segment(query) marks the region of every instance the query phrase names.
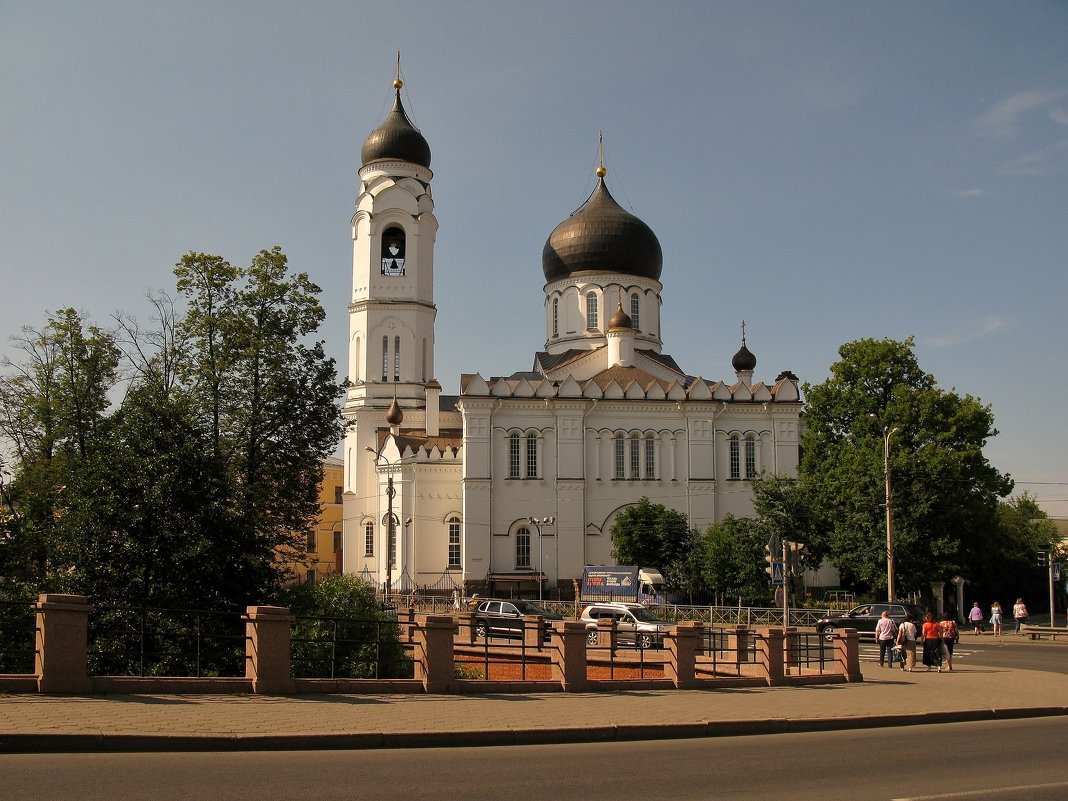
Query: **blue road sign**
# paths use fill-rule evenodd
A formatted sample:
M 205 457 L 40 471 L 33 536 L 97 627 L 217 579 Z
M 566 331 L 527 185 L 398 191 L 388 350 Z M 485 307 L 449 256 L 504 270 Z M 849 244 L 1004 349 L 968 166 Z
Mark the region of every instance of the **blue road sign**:
M 781 585 L 784 583 L 783 578 L 783 561 L 772 561 L 772 576 L 771 583 L 774 585 Z

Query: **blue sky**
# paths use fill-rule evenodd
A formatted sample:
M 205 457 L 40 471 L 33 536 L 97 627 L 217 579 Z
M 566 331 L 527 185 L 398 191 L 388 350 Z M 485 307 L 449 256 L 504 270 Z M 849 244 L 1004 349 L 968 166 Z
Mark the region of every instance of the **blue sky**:
M 941 383 L 992 405 L 1000 433 L 987 447 L 988 457 L 1055 516 L 1068 517 L 1068 371 L 1065 367 L 1068 236 L 1068 3 L 1062 2 L 308 2 L 66 2 L 3 0 L 0 12 L 0 351 L 22 324 L 40 325 L 48 310 L 71 304 L 102 324 L 117 310 L 148 318 L 146 291 L 173 288 L 172 267 L 185 251 L 212 251 L 238 264 L 276 243 L 324 289 L 327 347 L 343 360 L 350 277 L 350 228 L 361 143 L 388 111 L 396 50 L 401 50 L 406 105 L 431 145 L 439 232 L 436 251 L 437 372 L 446 392 L 455 392 L 462 371 L 494 375 L 528 368 L 544 340 L 540 251 L 551 229 L 584 201 L 592 187 L 601 129 L 614 197 L 654 228 L 664 248 L 664 347 L 688 373 L 729 380 L 743 317 L 761 380 L 788 368 L 812 384 L 824 380 L 841 344 L 862 337 L 915 337 L 919 363 Z

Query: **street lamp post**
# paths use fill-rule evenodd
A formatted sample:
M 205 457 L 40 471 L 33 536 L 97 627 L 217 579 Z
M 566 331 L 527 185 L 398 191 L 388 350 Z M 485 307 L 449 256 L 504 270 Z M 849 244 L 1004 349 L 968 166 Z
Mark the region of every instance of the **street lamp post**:
M 901 430 L 897 427 L 883 426 L 884 452 L 885 502 L 886 536 L 887 570 L 887 590 L 888 602 L 892 603 L 895 598 L 895 583 L 893 539 L 892 491 L 890 461 L 892 436 Z M 871 413 L 870 418 L 876 422 L 880 422 L 877 415 Z
M 393 480 L 393 473 L 401 460 L 391 461 L 369 446 L 364 449 L 373 454 L 376 465 L 381 462 L 387 466 L 387 538 L 386 549 L 386 580 L 384 594 L 387 601 L 392 588 L 392 568 L 395 557 L 395 519 L 393 509 L 393 502 L 396 492 Z
M 539 538 L 539 571 L 542 575 L 539 579 L 539 601 L 543 600 L 544 570 L 543 536 L 541 526 L 544 525 L 553 525 L 555 522 L 555 517 L 549 516 L 538 518 L 532 516 L 527 519 L 528 523 L 537 529 Z

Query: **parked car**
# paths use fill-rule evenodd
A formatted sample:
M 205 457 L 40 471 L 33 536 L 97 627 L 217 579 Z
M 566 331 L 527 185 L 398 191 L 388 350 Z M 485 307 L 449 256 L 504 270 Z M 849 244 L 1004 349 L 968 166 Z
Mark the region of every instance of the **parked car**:
M 598 620 L 609 619 L 616 621 L 617 642 L 629 644 L 645 649 L 662 647 L 664 633 L 671 627 L 668 623 L 657 618 L 653 612 L 641 604 L 621 603 L 595 603 L 588 606 L 582 611 L 579 620 L 585 623 L 588 631 L 587 640 L 590 645 L 597 645 Z
M 841 615 L 831 615 L 816 622 L 817 632 L 831 638 L 838 629 L 849 628 L 856 629 L 861 637 L 874 637 L 875 626 L 884 611 L 888 611 L 890 616 L 899 626 L 904 620 L 906 614 L 911 614 L 918 627 L 925 613 L 921 607 L 912 604 L 892 603 L 876 603 L 858 606 Z
M 492 635 L 511 637 L 523 637 L 523 617 L 527 615 L 537 615 L 548 621 L 564 620 L 562 616 L 545 609 L 534 602 L 516 599 L 506 600 L 487 599 L 480 602 L 473 613 L 473 623 L 477 637 L 482 638 Z M 548 626 L 543 637 L 547 641 L 550 635 Z

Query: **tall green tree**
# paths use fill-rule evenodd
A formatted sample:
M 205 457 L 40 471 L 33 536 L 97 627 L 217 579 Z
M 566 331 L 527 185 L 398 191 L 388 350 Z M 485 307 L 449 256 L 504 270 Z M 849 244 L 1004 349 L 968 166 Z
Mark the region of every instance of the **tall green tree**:
M 670 575 L 685 575 L 691 572 L 684 564 L 693 551 L 695 536 L 685 515 L 664 505 L 651 503 L 648 498 L 643 497 L 637 503 L 627 507 L 617 514 L 610 530 L 613 543 L 613 556 L 619 564 L 624 564 L 655 568 L 661 571 L 667 580 Z M 687 589 L 676 584 L 670 588 L 676 590 Z
M 920 369 L 911 341 L 861 339 L 842 346 L 829 378 L 817 386 L 805 386 L 806 403 L 800 476 L 809 511 L 809 544 L 818 553 L 826 553 L 838 568 L 844 584 L 874 590 L 886 588 L 886 557 L 884 451 L 889 436 L 889 462 L 893 499 L 893 535 L 896 591 L 928 591 L 930 581 L 948 578 L 963 568 L 969 546 L 995 527 L 998 499 L 1012 491 L 1012 480 L 989 464 L 982 449 L 996 433 L 991 409 L 972 396 L 939 389 L 934 377 Z
M 725 519 L 712 525 L 700 536 L 699 541 L 704 563 L 704 578 L 708 586 L 728 603 L 736 600 L 740 603 L 760 606 L 768 604 L 772 598 L 772 588 L 766 571 L 765 549 L 770 536 L 769 528 L 760 520 L 735 517 L 729 514 Z

